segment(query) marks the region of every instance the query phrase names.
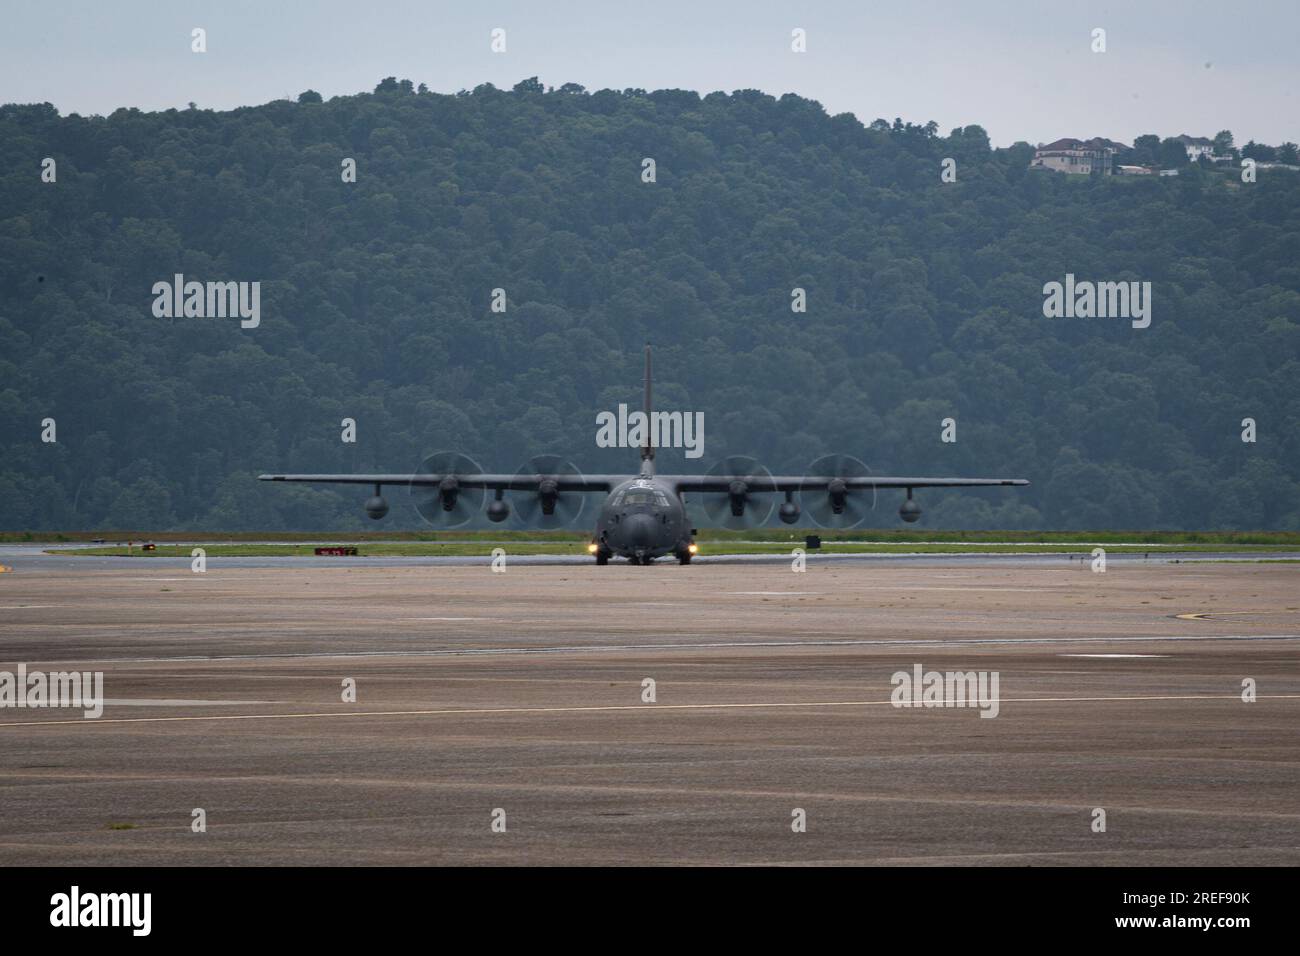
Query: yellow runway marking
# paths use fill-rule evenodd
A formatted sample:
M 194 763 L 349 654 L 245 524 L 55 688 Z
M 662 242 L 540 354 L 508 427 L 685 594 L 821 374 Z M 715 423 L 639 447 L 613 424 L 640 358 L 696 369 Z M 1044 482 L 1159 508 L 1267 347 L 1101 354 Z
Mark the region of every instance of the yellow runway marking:
M 649 712 L 736 709 L 842 707 L 861 706 L 893 706 L 893 701 L 870 701 L 727 703 L 667 705 L 656 704 L 515 708 L 449 709 L 397 711 L 231 715 L 201 715 L 166 717 L 52 720 L 0 723 L 0 727 L 73 725 L 80 726 L 129 723 L 196 721 L 221 721 L 366 717 L 544 714 L 549 713 L 583 713 L 629 711 Z M 1240 694 L 1221 695 L 1040 698 L 1002 698 L 999 704 L 1020 703 L 1223 700 L 1240 701 Z M 1300 699 L 1300 695 L 1258 695 L 1259 700 Z M 967 708 L 930 708 L 935 709 L 971 709 Z

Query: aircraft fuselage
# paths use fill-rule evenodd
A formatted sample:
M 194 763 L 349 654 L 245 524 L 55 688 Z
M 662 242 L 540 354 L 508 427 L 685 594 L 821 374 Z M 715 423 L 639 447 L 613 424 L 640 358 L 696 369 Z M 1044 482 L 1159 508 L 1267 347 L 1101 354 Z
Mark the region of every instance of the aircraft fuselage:
M 684 503 L 671 484 L 649 475 L 641 475 L 621 483 L 612 490 L 602 504 L 595 529 L 594 545 L 598 562 L 613 556 L 627 557 L 634 563 L 644 563 L 651 559 L 671 554 L 684 562 L 690 561 L 692 541 L 690 523 Z

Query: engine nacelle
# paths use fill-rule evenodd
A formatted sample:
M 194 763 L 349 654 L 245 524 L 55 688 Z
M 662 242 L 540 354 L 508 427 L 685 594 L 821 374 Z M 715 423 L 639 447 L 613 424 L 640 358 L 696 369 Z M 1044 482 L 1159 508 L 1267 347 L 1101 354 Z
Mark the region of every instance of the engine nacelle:
M 910 497 L 901 504 L 899 511 L 899 515 L 903 521 L 911 523 L 918 521 L 922 513 L 922 508 Z
M 383 496 L 377 494 L 366 500 L 364 507 L 368 517 L 374 520 L 379 520 L 386 516 L 389 510 L 388 504 L 386 500 Z
M 828 497 L 833 515 L 840 515 L 844 513 L 848 494 L 847 485 L 843 479 L 837 477 L 829 483 L 827 490 Z
M 499 523 L 504 521 L 509 517 L 510 511 L 509 505 L 505 500 L 494 499 L 489 504 L 487 508 L 487 516 L 491 522 Z
M 728 496 L 731 516 L 742 517 L 745 512 L 745 507 L 748 494 L 748 483 L 734 478 L 729 484 Z
M 557 501 L 559 497 L 558 484 L 554 478 L 546 477 L 539 484 L 537 493 L 543 515 L 550 516 L 554 515 Z
M 799 505 L 792 501 L 787 501 L 782 503 L 779 509 L 779 517 L 782 522 L 788 524 L 793 524 L 798 521 L 801 513 L 801 509 Z
M 438 488 L 438 494 L 443 512 L 451 512 L 456 509 L 459 493 L 459 483 L 454 476 L 446 476 L 440 482 Z

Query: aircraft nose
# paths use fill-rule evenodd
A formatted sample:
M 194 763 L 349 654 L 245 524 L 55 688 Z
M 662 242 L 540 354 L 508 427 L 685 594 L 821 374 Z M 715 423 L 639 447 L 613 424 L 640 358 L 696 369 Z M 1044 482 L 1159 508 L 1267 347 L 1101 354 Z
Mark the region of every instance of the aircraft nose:
M 633 547 L 648 547 L 653 543 L 653 539 L 655 527 L 653 517 L 647 514 L 633 514 L 626 518 L 624 527 L 629 544 Z

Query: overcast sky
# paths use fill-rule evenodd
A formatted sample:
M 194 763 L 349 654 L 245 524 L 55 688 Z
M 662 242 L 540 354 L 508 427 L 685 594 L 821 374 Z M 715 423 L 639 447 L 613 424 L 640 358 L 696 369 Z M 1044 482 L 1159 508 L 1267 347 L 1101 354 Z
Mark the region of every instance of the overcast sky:
M 52 102 L 62 113 L 106 114 L 121 106 L 151 109 L 255 105 L 313 88 L 327 97 L 369 90 L 390 74 L 448 93 L 487 82 L 506 87 L 535 74 L 548 86 L 577 81 L 589 89 L 634 87 L 793 92 L 820 101 L 831 113 L 852 112 L 865 123 L 877 117 L 938 122 L 944 133 L 956 125 L 981 124 L 998 145 L 1100 135 L 1128 142 L 1141 133 L 1212 135 L 1228 127 L 1239 143 L 1300 141 L 1300 0 L 1141 0 L 1063 3 L 1052 0 L 933 0 L 832 0 L 716 2 L 701 0 L 473 2 L 234 0 L 6 0 L 0 8 L 0 102 Z M 208 52 L 190 53 L 190 31 L 206 28 Z M 490 30 L 506 29 L 507 53 L 490 52 Z M 791 30 L 807 30 L 807 53 L 790 52 Z M 1106 29 L 1106 53 L 1092 53 L 1092 30 Z

